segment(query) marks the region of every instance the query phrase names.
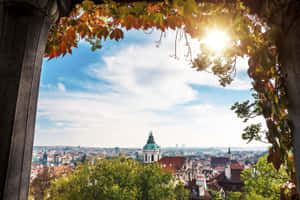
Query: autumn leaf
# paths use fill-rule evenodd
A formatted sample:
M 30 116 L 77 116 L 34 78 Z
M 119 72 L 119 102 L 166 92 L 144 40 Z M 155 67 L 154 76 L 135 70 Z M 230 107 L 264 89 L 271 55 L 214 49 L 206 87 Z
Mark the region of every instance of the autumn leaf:
M 102 26 L 96 26 L 93 31 L 99 39 L 105 38 L 104 39 L 104 40 L 108 37 L 109 33 L 108 29 L 106 27 Z
M 124 36 L 123 35 L 123 31 L 120 29 L 117 28 L 113 30 L 110 35 L 110 39 L 116 39 L 114 40 L 119 41 L 121 38 L 122 40 Z
M 274 166 L 277 171 L 280 167 L 282 163 L 281 154 L 282 153 L 278 150 L 273 150 L 271 147 L 269 150 L 268 158 L 268 162 L 272 163 Z
M 83 38 L 86 36 L 90 36 L 90 30 L 87 24 L 83 23 L 81 23 L 80 25 L 79 23 L 78 30 L 79 33 L 82 39 Z

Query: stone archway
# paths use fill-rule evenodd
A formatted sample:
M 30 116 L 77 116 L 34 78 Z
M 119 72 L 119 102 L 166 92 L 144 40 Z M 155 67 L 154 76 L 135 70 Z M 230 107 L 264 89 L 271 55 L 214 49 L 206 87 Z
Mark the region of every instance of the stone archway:
M 58 20 L 60 16 L 66 15 L 71 8 L 71 1 L 67 0 L 0 0 L 0 94 L 1 98 L 0 103 L 0 167 L 0 199 L 11 200 L 22 200 L 27 198 L 30 173 L 33 142 L 37 102 L 39 87 L 41 67 L 49 30 L 51 24 Z

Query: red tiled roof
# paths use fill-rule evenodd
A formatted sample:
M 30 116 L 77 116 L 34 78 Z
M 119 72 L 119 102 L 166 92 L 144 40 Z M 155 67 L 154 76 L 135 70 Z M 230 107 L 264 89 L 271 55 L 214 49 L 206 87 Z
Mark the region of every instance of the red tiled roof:
M 214 169 L 218 171 L 225 171 L 225 167 L 223 166 L 224 167 L 219 166 L 214 168 Z
M 40 164 L 32 164 L 32 168 L 35 168 L 40 167 Z
M 238 161 L 236 160 L 232 160 L 230 161 L 231 165 L 239 165 Z
M 58 166 L 54 168 L 54 172 L 53 172 L 55 176 L 58 176 L 63 174 L 67 174 L 71 172 L 72 170 L 72 168 L 68 166 Z
M 162 169 L 176 171 L 180 171 L 182 169 L 186 158 L 184 157 L 165 157 L 161 158 L 158 162 L 162 165 Z
M 241 179 L 241 174 L 243 169 L 238 169 L 238 167 L 235 167 L 231 168 L 231 175 L 230 179 L 227 179 L 225 175 L 225 171 L 220 174 L 212 178 L 207 184 L 208 188 L 212 189 L 216 188 L 217 185 L 223 188 L 225 192 L 226 191 L 242 191 L 243 185 L 244 187 L 244 183 Z
M 243 170 L 244 168 L 244 166 L 242 165 L 231 165 L 231 167 L 230 165 L 231 169 L 238 169 Z
M 212 157 L 211 160 L 211 164 L 214 165 L 227 165 L 225 164 L 229 162 L 229 158 L 225 157 Z
M 173 167 L 165 166 L 167 167 L 162 167 L 162 170 L 166 171 L 170 171 L 175 172 L 175 169 Z
M 243 183 L 243 181 L 242 181 L 240 176 L 243 170 L 244 169 L 232 168 L 231 169 L 231 178 L 229 179 L 226 178 L 225 173 L 226 172 L 223 172 L 212 179 L 214 179 L 218 181 L 218 182 L 222 181 L 220 182 L 236 183 Z
M 200 174 L 196 177 L 199 178 L 205 178 L 205 175 L 204 174 Z

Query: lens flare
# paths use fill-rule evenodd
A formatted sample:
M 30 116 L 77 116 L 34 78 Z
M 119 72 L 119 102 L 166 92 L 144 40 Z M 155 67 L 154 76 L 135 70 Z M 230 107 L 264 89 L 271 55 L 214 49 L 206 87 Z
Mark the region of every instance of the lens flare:
M 203 40 L 203 42 L 210 50 L 215 52 L 216 53 L 221 53 L 226 47 L 229 43 L 229 38 L 226 33 L 225 31 L 215 30 L 211 30 L 213 31 L 208 31 L 207 35 L 206 36 Z

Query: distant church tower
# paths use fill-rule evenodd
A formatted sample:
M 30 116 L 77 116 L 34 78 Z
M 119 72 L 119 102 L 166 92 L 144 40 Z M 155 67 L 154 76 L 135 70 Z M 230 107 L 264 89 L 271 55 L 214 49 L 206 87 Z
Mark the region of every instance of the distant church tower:
M 152 132 L 150 132 L 150 134 L 148 138 L 147 143 L 143 148 L 143 159 L 144 163 L 148 163 L 157 162 L 160 158 L 160 147 L 155 143 L 154 138 Z
M 232 155 L 230 147 L 228 149 L 228 157 L 231 162 L 232 159 Z

